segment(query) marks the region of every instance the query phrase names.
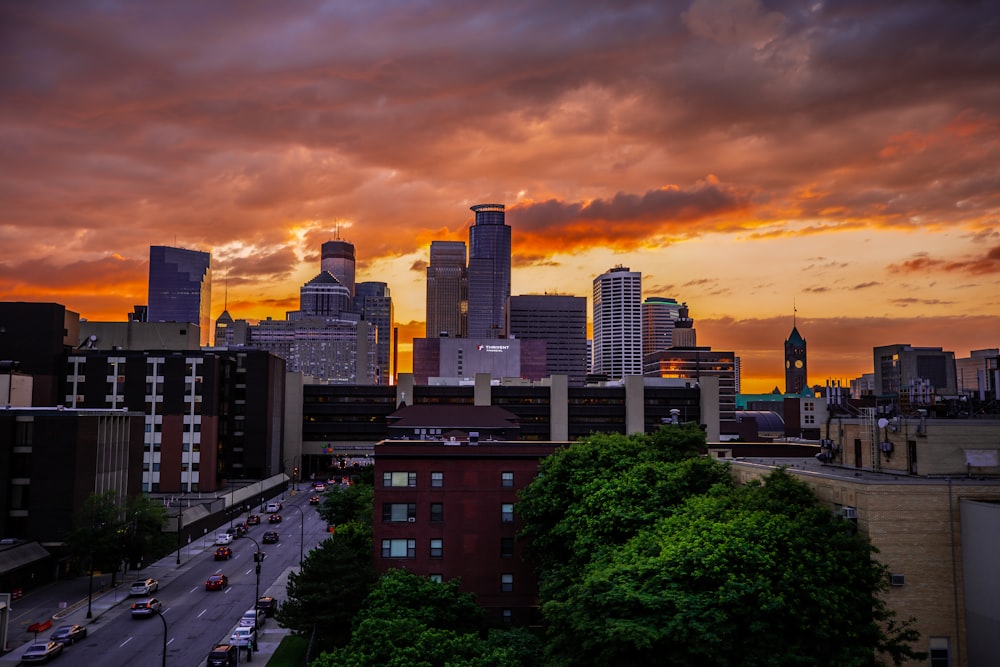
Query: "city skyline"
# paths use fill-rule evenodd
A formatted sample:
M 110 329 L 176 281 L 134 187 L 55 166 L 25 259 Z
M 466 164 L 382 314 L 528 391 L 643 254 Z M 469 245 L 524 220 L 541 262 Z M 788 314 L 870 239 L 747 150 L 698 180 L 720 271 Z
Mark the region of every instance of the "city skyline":
M 213 322 L 226 306 L 235 319 L 281 317 L 298 306 L 299 288 L 320 269 L 322 243 L 340 238 L 357 248 L 357 280 L 385 282 L 393 294 L 404 372 L 409 341 L 424 334 L 425 280 L 431 240 L 466 241 L 476 203 L 503 203 L 511 233 L 511 293 L 589 296 L 593 279 L 614 265 L 629 266 L 643 275 L 643 297 L 668 297 L 689 305 L 701 344 L 739 355 L 744 392 L 784 387 L 783 344 L 795 324 L 809 343 L 809 384 L 872 372 L 873 347 L 899 343 L 941 347 L 965 358 L 971 350 L 1000 346 L 1000 189 L 1000 83 L 997 79 L 996 14 L 987 3 L 800 3 L 747 0 L 695 0 L 690 2 L 580 3 L 508 3 L 496 11 L 475 3 L 270 6 L 182 2 L 139 7 L 124 3 L 8 3 L 0 8 L 0 244 L 0 300 L 57 302 L 91 320 L 121 320 L 146 297 L 151 245 L 212 252 Z

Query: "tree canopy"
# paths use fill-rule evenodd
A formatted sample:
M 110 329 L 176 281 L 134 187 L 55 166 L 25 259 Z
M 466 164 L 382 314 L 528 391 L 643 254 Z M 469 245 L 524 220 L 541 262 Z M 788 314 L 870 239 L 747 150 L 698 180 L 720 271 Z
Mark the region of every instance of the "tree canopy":
M 537 480 L 524 491 L 519 506 L 530 555 L 539 566 L 541 611 L 547 625 L 546 655 L 551 666 L 646 664 L 692 667 L 704 665 L 731 666 L 872 665 L 877 654 L 896 662 L 915 655 L 908 644 L 917 638 L 907 623 L 898 623 L 878 595 L 886 589 L 887 570 L 874 559 L 871 546 L 851 525 L 819 506 L 811 490 L 783 470 L 771 474 L 762 482 L 734 487 L 726 464 L 695 456 L 690 438 L 702 436 L 682 427 L 666 427 L 652 436 L 593 436 L 544 460 Z

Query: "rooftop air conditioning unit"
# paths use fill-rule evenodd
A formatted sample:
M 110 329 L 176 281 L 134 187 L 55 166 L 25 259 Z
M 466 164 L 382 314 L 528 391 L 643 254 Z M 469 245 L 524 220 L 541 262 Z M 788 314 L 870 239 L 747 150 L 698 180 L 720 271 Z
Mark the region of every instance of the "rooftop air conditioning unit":
M 843 507 L 843 514 L 844 518 L 849 519 L 857 519 L 857 512 L 856 508 L 852 507 Z
M 415 517 L 408 517 L 407 520 L 407 522 L 411 523 L 415 523 L 416 520 Z
M 890 579 L 890 584 L 893 586 L 901 586 L 905 585 L 905 575 L 901 574 L 891 574 Z

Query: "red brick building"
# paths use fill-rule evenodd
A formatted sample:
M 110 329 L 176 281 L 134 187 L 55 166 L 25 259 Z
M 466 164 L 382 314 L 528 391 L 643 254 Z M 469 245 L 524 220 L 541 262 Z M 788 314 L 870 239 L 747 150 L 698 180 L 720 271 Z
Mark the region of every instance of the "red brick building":
M 499 441 L 472 443 L 465 441 L 410 441 L 384 441 L 375 446 L 375 471 L 374 562 L 378 573 L 396 567 L 440 580 L 461 579 L 461 590 L 475 594 L 493 622 L 526 625 L 537 622 L 537 583 L 534 569 L 523 561 L 518 536 L 520 521 L 514 510 L 518 492 L 536 477 L 539 460 L 568 443 Z

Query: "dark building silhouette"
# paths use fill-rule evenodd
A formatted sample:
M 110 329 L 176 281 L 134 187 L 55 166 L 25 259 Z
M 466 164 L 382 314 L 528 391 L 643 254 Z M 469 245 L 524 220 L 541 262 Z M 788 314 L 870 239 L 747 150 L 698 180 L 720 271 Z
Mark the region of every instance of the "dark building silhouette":
M 329 272 L 343 285 L 347 288 L 349 295 L 353 297 L 355 292 L 355 270 L 356 266 L 355 253 L 355 245 L 346 241 L 338 239 L 324 242 L 321 247 L 321 271 Z
M 201 345 L 208 345 L 211 332 L 211 254 L 206 252 L 163 246 L 151 246 L 148 288 L 147 322 L 184 322 L 196 324 L 201 328 Z
M 392 365 L 394 308 L 388 285 L 384 282 L 362 282 L 356 284 L 353 309 L 363 320 L 375 325 L 377 329 L 375 352 L 380 384 L 389 384 L 395 370 Z
M 785 376 L 786 385 L 785 393 L 792 394 L 798 394 L 808 387 L 807 376 L 807 352 L 806 341 L 798 331 L 795 325 L 784 344 Z
M 507 302 L 510 295 L 511 275 L 511 229 L 505 222 L 505 207 L 501 204 L 482 204 L 471 207 L 475 214 L 475 222 L 469 229 L 468 291 L 468 326 L 467 337 L 472 338 L 501 338 L 505 336 Z
M 546 342 L 546 375 L 567 375 L 570 386 L 583 386 L 587 371 L 587 301 L 585 297 L 554 295 L 517 295 L 509 298 L 507 333 L 509 337 L 524 341 L 537 340 Z
M 468 279 L 466 260 L 466 246 L 464 242 L 456 241 L 432 241 L 430 249 L 430 262 L 426 271 L 426 327 L 425 334 L 428 339 L 441 336 L 456 337 L 465 337 L 467 331 Z

